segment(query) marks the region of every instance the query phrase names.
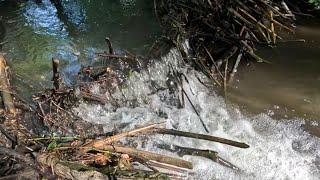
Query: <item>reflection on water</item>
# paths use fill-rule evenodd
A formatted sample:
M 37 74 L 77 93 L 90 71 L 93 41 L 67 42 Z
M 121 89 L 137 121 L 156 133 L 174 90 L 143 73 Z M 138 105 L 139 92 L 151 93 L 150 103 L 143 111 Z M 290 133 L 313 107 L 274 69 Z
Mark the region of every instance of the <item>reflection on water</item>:
M 25 18 L 25 26 L 30 27 L 31 27 L 36 34 L 47 35 L 54 36 L 60 38 L 66 38 L 68 37 L 68 33 L 65 28 L 63 22 L 61 22 L 57 15 L 57 9 L 52 5 L 51 5 L 50 1 L 43 1 L 43 3 L 42 4 L 36 5 L 32 2 L 28 2 L 25 6 L 23 13 L 23 15 Z
M 153 16 L 152 3 L 146 0 L 142 1 L 128 0 L 117 1 L 109 0 L 92 0 L 62 1 L 63 10 L 58 6 L 55 7 L 49 0 L 44 0 L 39 5 L 33 1 L 29 1 L 24 4 L 19 5 L 19 7 L 10 5 L 6 2 L 0 2 L 0 13 L 6 28 L 6 33 L 4 39 L 7 43 L 3 47 L 3 52 L 7 53 L 7 57 L 14 73 L 16 73 L 14 85 L 18 86 L 18 90 L 34 93 L 34 89 L 42 89 L 35 86 L 50 85 L 51 57 L 58 57 L 62 62 L 64 68 L 62 70 L 68 84 L 71 84 L 75 75 L 80 69 L 80 63 L 85 64 L 91 64 L 95 53 L 104 51 L 106 47 L 104 39 L 107 35 L 112 39 L 115 49 L 121 49 L 118 47 L 140 54 L 146 52 L 151 44 L 159 33 L 158 26 L 156 21 Z M 26 90 L 27 85 L 34 86 Z

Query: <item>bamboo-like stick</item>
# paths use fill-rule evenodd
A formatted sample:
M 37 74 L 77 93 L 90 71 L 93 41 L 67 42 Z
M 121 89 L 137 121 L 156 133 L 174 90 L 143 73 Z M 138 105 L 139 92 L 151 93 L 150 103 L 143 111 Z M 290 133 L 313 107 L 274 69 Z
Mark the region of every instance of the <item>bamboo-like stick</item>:
M 229 81 L 228 82 L 229 84 L 233 81 L 235 74 L 237 71 L 237 69 L 242 58 L 242 55 L 244 55 L 240 52 L 237 58 L 232 71 L 230 74 Z
M 270 9 L 269 13 L 270 19 L 270 28 L 272 32 L 271 33 L 272 37 L 272 41 L 275 46 L 276 42 L 276 37 L 273 21 L 273 13 Z
M 9 113 L 14 114 L 16 113 L 16 110 L 14 106 L 13 99 L 11 95 L 11 92 L 9 88 L 11 86 L 9 86 L 7 74 L 6 69 L 6 61 L 3 55 L 0 54 L 0 84 L 1 88 L 0 88 L 3 101 L 5 108 Z
M 259 26 L 261 27 L 270 33 L 274 33 L 274 36 L 280 39 L 283 39 L 275 33 L 275 32 L 268 28 L 263 24 L 255 19 L 254 17 L 244 10 L 240 8 L 238 9 L 253 21 Z M 251 22 L 250 22 L 247 20 L 241 15 L 237 12 L 231 8 L 230 9 L 229 11 L 233 13 L 236 16 L 246 23 L 252 26 Z

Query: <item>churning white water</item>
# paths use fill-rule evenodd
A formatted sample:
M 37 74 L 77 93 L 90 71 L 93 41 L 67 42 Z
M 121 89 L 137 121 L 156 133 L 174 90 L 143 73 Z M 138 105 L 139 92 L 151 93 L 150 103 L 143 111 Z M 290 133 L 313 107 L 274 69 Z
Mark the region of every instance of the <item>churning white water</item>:
M 112 97 L 123 101 L 121 107 L 115 108 L 110 104 L 104 105 L 90 105 L 83 103 L 73 110 L 85 120 L 104 125 L 106 131 L 110 131 L 116 127 L 120 127 L 124 130 L 129 130 L 155 122 L 166 122 L 167 128 L 174 128 L 179 130 L 207 134 L 190 103 L 185 99 L 185 108 L 178 108 L 174 105 L 178 95 L 170 94 L 168 90 L 156 90 L 155 86 L 162 87 L 167 87 L 167 78 L 171 66 L 186 76 L 183 87 L 210 131 L 210 135 L 218 136 L 247 143 L 251 146 L 247 149 L 241 149 L 217 143 L 165 135 L 154 135 L 146 137 L 132 138 L 138 148 L 173 156 L 179 156 L 171 152 L 158 148 L 157 144 L 171 144 L 188 147 L 213 150 L 218 152 L 220 156 L 240 168 L 240 171 L 229 169 L 203 157 L 191 156 L 184 156 L 183 159 L 193 162 L 194 166 L 194 173 L 188 175 L 186 179 L 302 179 L 320 179 L 320 140 L 304 131 L 302 127 L 304 121 L 299 119 L 285 120 L 274 120 L 264 113 L 250 118 L 244 115 L 236 108 L 228 108 L 224 100 L 198 80 L 206 81 L 205 77 L 190 68 L 180 68 L 181 57 L 176 50 L 172 50 L 169 54 L 160 61 L 156 61 L 149 69 L 141 73 L 135 73 L 128 78 L 126 88 L 117 91 Z M 319 126 L 316 122 L 313 126 Z M 96 87 L 95 91 L 100 91 Z

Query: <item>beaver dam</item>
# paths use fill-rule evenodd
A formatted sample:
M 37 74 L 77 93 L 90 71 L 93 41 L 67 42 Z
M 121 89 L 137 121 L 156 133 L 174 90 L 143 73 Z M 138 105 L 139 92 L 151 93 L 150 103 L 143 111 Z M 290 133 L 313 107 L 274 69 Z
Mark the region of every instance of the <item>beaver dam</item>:
M 320 127 L 320 92 L 319 55 L 320 40 L 317 1 L 247 0 L 151 0 L 87 1 L 83 0 L 69 1 L 60 0 L 18 1 L 5 0 L 0 2 L 0 75 L 1 93 L 0 146 L 0 179 L 320 179 Z

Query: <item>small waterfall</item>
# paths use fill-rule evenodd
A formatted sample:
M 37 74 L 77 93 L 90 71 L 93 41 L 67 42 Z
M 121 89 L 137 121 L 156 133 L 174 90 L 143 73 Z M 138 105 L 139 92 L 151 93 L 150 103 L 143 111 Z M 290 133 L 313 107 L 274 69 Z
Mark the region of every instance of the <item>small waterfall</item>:
M 260 114 L 253 117 L 247 117 L 236 108 L 228 108 L 223 98 L 219 96 L 198 80 L 207 81 L 206 77 L 191 68 L 181 66 L 181 57 L 177 50 L 173 49 L 170 53 L 159 61 L 155 61 L 148 69 L 140 73 L 134 73 L 127 79 L 126 86 L 113 94 L 114 98 L 121 100 L 122 104 L 116 108 L 110 103 L 104 106 L 83 103 L 73 111 L 87 121 L 104 125 L 105 131 L 110 131 L 114 128 L 121 127 L 124 131 L 154 122 L 166 122 L 167 128 L 171 128 L 198 133 L 206 133 L 194 110 L 186 100 L 184 108 L 180 108 L 173 102 L 179 99 L 178 95 L 173 93 L 166 89 L 170 67 L 184 74 L 187 80 L 183 84 L 184 89 L 210 131 L 210 135 L 218 136 L 244 142 L 250 144 L 250 149 L 241 149 L 221 144 L 165 135 L 152 135 L 136 138 L 132 138 L 124 142 L 141 149 L 174 156 L 179 155 L 157 147 L 158 144 L 174 145 L 218 151 L 220 156 L 236 165 L 241 171 L 231 170 L 205 158 L 193 156 L 184 156 L 183 159 L 188 160 L 194 163 L 194 173 L 189 175 L 187 179 L 318 179 L 320 175 L 320 139 L 313 136 L 303 130 L 302 126 L 305 122 L 301 119 L 275 120 L 264 114 Z M 319 126 L 315 122 L 313 126 Z

